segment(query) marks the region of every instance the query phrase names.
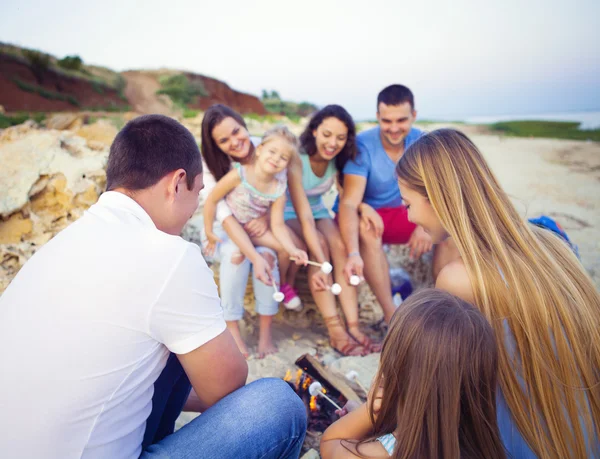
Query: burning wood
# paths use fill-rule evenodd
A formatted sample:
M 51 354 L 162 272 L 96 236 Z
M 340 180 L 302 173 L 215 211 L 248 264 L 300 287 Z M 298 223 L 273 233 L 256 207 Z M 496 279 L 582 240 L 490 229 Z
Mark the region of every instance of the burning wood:
M 335 399 L 341 395 L 348 401 L 352 400 L 359 402 L 363 401 L 355 391 L 349 386 L 344 378 L 337 375 L 327 369 L 314 357 L 308 354 L 304 354 L 296 360 L 296 366 L 297 365 L 312 376 L 314 380 L 318 380 L 323 386 L 326 391 L 331 393 Z

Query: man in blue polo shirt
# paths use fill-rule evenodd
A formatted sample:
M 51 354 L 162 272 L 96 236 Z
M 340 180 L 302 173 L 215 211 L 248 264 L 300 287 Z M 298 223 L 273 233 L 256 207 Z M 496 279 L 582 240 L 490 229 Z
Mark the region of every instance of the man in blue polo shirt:
M 408 220 L 406 208 L 402 203 L 395 172 L 395 165 L 408 147 L 425 133 L 413 127 L 416 116 L 414 97 L 410 89 L 402 85 L 391 85 L 380 91 L 377 101 L 377 118 L 379 125 L 357 135 L 358 156 L 354 161 L 348 161 L 344 168 L 344 188 L 338 205 L 333 208 L 338 214 L 339 227 L 348 252 L 348 259 L 345 270 L 347 276 L 354 274 L 365 277 L 383 310 L 385 319 L 389 321 L 395 309 L 392 299 L 388 264 L 382 244 L 409 244 L 412 258 L 417 258 L 432 248 L 431 238 L 425 231 Z

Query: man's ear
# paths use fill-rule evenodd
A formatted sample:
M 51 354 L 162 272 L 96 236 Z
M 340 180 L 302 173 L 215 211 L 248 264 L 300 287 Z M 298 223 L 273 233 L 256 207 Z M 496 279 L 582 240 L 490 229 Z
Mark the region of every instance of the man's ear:
M 171 178 L 168 183 L 169 183 L 168 189 L 169 195 L 175 197 L 178 193 L 182 191 L 182 187 L 187 185 L 187 175 L 185 169 L 178 169 L 178 170 L 171 172 Z
M 416 120 L 417 116 L 417 111 L 413 109 L 412 112 L 413 121 Z

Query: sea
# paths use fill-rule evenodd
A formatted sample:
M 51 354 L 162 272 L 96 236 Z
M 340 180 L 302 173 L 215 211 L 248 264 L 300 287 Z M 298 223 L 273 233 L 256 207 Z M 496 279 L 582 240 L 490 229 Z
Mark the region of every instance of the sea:
M 478 116 L 468 117 L 462 120 L 470 124 L 489 124 L 504 121 L 529 120 L 552 121 L 564 121 L 581 122 L 579 129 L 587 130 L 600 128 L 600 111 L 586 111 L 584 112 L 550 113 L 536 114 L 530 114 L 487 116 Z

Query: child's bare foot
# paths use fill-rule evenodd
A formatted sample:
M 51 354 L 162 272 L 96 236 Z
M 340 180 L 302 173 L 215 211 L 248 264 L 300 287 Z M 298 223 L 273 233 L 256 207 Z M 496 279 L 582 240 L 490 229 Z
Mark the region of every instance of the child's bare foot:
M 269 338 L 269 341 L 263 344 L 261 339 L 259 339 L 258 352 L 258 358 L 261 359 L 265 358 L 267 355 L 271 355 L 276 353 L 277 352 L 277 348 L 276 347 Z
M 259 335 L 258 354 L 258 358 L 261 359 L 269 355 L 276 353 L 277 349 L 273 343 L 271 335 L 271 325 L 273 317 L 274 316 L 260 315 L 259 324 Z
M 249 355 L 249 351 L 244 341 L 241 336 L 241 335 L 237 321 L 227 321 L 226 323 L 229 330 L 237 346 L 244 358 L 248 359 Z

